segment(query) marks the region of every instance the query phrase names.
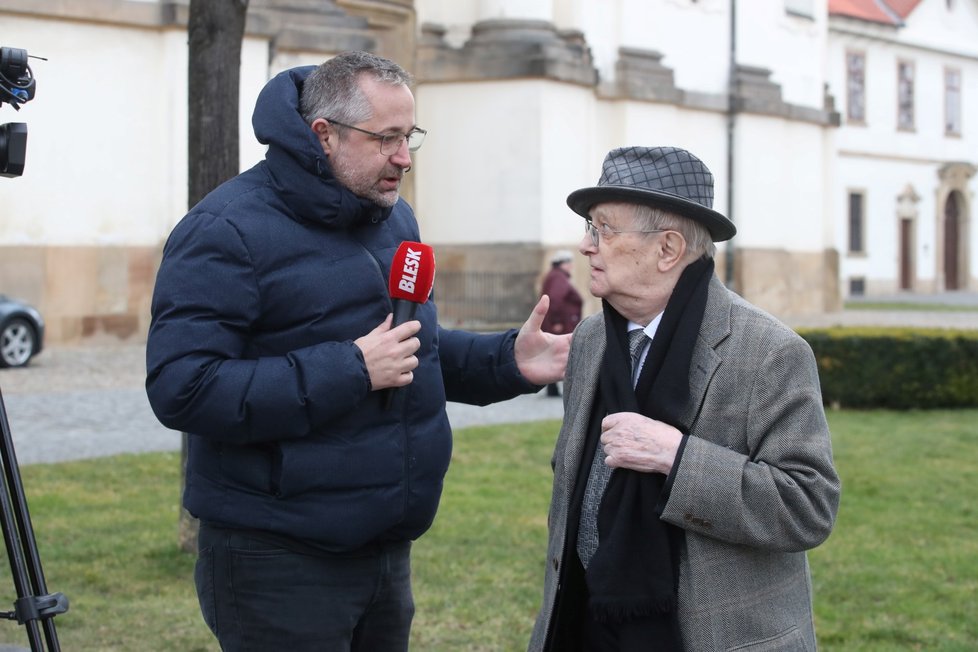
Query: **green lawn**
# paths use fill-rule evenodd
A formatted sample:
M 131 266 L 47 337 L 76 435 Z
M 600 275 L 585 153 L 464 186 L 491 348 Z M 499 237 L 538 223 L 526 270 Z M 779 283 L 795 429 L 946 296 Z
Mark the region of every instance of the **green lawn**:
M 842 504 L 834 533 L 825 544 L 810 554 L 816 598 L 817 631 L 824 650 L 978 650 L 978 510 L 974 507 L 978 482 L 978 410 L 957 411 L 873 412 L 844 412 L 829 415 L 833 427 L 836 463 L 843 480 Z
M 900 311 L 923 312 L 978 312 L 978 306 L 967 304 L 948 304 L 921 302 L 877 301 L 858 300 L 860 301 L 846 301 L 844 305 L 845 310 L 866 311 Z
M 978 650 L 978 522 L 974 505 L 978 473 L 978 410 L 897 412 L 830 412 L 837 466 L 843 479 L 843 498 L 837 528 L 827 543 L 811 553 L 818 633 L 822 650 Z M 55 619 L 62 649 L 90 652 L 136 650 L 186 652 L 218 649 L 200 618 L 192 586 L 192 558 L 176 551 L 178 455 L 146 454 L 64 464 L 25 466 L 22 472 L 49 590 L 67 594 L 71 610 Z M 558 423 L 472 428 L 457 432 L 454 458 L 438 517 L 431 530 L 414 547 L 414 583 L 417 608 L 412 649 L 424 652 L 524 650 L 538 603 L 543 571 L 550 478 L 549 462 Z M 0 642 L 29 647 L 24 628 L 11 621 L 0 622 Z M 10 579 L 0 589 L 0 609 L 9 611 L 16 596 Z

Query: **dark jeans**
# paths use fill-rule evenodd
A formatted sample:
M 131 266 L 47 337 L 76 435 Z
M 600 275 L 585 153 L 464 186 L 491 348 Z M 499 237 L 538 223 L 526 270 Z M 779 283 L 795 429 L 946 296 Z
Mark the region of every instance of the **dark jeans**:
M 195 583 L 204 620 L 217 637 L 224 652 L 407 652 L 414 609 L 410 580 L 410 542 L 373 547 L 360 552 L 331 555 L 308 555 L 294 552 L 232 530 L 215 528 L 202 524 L 199 537 L 199 555 L 195 571 Z

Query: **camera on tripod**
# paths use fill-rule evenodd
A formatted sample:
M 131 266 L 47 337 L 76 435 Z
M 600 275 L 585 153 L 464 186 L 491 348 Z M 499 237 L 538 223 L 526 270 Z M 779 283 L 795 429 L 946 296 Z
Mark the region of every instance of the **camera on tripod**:
M 33 99 L 36 85 L 28 60 L 28 52 L 24 49 L 5 47 L 0 47 L 0 107 L 5 101 L 18 111 L 21 105 Z M 0 176 L 13 177 L 22 175 L 25 166 L 27 139 L 27 125 L 23 123 L 8 123 L 0 125 Z
M 61 652 L 53 617 L 68 610 L 68 599 L 61 593 L 48 594 L 17 462 L 3 398 L 0 392 L 0 523 L 18 599 L 14 603 L 14 611 L 0 613 L 0 619 L 15 620 L 26 628 L 32 652 L 44 652 L 46 643 L 48 652 Z M 35 82 L 25 49 L 0 47 L 0 107 L 5 102 L 17 109 L 34 98 Z M 13 177 L 22 175 L 26 156 L 27 125 L 23 123 L 0 124 L 0 176 Z

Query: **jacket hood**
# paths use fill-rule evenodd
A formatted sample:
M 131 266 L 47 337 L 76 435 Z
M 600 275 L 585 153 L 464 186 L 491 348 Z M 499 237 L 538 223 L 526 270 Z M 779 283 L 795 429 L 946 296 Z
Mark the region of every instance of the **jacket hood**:
M 265 160 L 278 192 L 298 218 L 320 223 L 332 228 L 348 228 L 359 223 L 384 221 L 389 217 L 392 209 L 380 206 L 367 199 L 359 197 L 343 186 L 334 176 L 328 160 L 314 132 L 301 116 L 299 106 L 303 82 L 316 67 L 310 65 L 285 70 L 271 79 L 259 94 L 252 120 L 255 135 L 259 142 L 268 146 Z

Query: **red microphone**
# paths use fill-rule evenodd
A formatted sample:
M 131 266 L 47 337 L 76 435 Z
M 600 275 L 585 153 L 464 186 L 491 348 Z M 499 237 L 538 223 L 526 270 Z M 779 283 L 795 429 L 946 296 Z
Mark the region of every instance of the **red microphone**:
M 400 244 L 393 258 L 389 280 L 389 291 L 393 305 L 393 317 L 392 328 L 413 319 L 419 305 L 427 301 L 432 291 L 435 268 L 435 262 L 432 246 L 421 243 L 406 241 Z M 390 408 L 396 388 L 389 388 L 384 399 L 384 409 Z

